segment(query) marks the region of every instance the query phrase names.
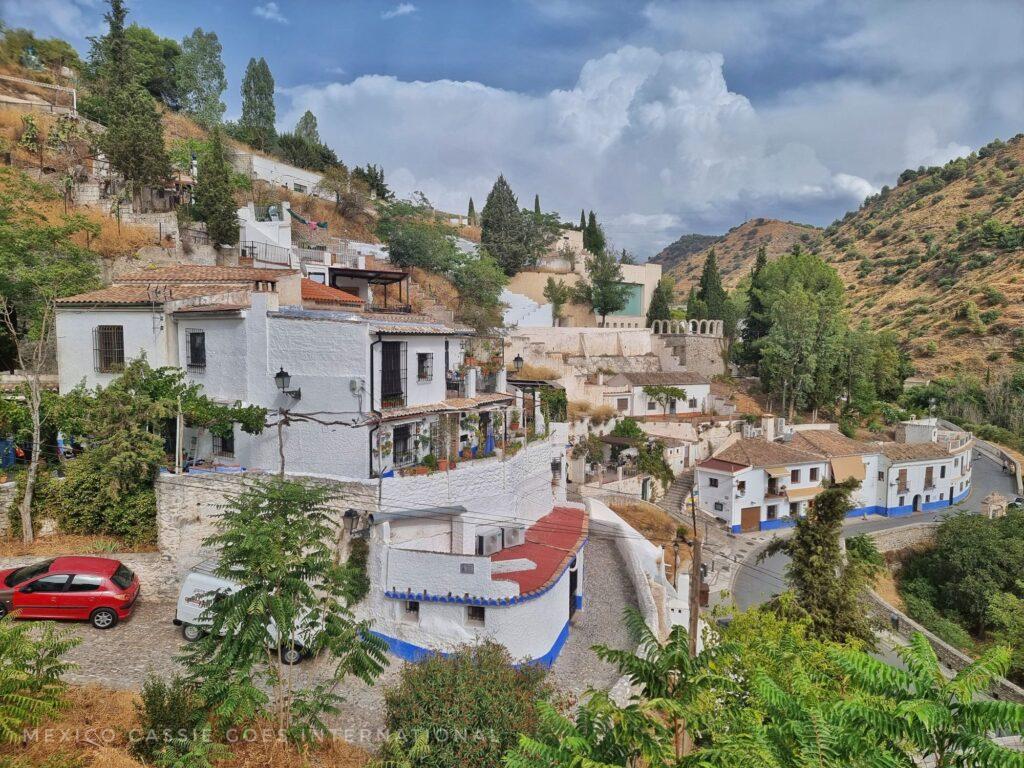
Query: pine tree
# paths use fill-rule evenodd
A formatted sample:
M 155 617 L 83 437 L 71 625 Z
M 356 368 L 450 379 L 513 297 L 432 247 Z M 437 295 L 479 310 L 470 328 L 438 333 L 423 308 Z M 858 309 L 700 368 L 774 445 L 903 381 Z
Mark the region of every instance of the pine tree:
M 704 305 L 707 319 L 724 319 L 726 311 L 727 294 L 722 285 L 720 274 L 718 270 L 715 249 L 711 248 L 706 259 L 699 283 L 697 299 Z
M 318 144 L 321 142 L 318 130 L 318 122 L 316 117 L 311 111 L 307 110 L 299 119 L 294 130 L 295 135 L 313 144 Z
M 613 254 L 603 250 L 587 258 L 586 265 L 587 277 L 576 284 L 573 299 L 579 303 L 589 305 L 595 313 L 600 316 L 602 326 L 605 325 L 607 315 L 625 308 L 631 287 L 623 283 L 621 268 Z
M 654 291 L 651 298 L 646 317 L 646 326 L 650 329 L 656 320 L 671 320 L 671 310 L 670 303 L 672 298 L 673 288 L 673 284 L 671 278 L 667 277 L 663 277 L 659 282 Z
M 541 210 L 539 198 L 539 194 L 535 194 L 534 207 L 534 211 L 535 215 L 540 216 Z
M 225 153 L 221 131 L 214 128 L 208 150 L 200 156 L 195 192 L 195 206 L 200 216 L 206 223 L 210 241 L 217 246 L 237 244 L 239 239 L 239 228 L 236 207 L 232 193 L 230 167 Z
M 481 213 L 481 244 L 497 261 L 507 275 L 513 275 L 530 265 L 532 257 L 529 241 L 529 232 L 524 215 L 519 209 L 518 201 L 504 177 L 500 175 L 489 194 Z
M 477 221 L 477 216 L 473 199 L 470 197 L 468 206 L 467 217 L 467 223 L 471 226 L 476 226 L 478 222 Z
M 276 137 L 275 123 L 276 115 L 274 100 L 274 80 L 264 57 L 250 59 L 245 72 L 242 87 L 242 113 L 239 126 L 243 139 L 253 147 L 262 151 L 268 151 L 273 147 Z
M 225 68 L 222 58 L 222 47 L 215 32 L 206 33 L 198 27 L 182 41 L 182 52 L 176 64 L 177 84 L 183 109 L 195 118 L 197 122 L 209 128 L 219 123 L 225 110 L 225 105 L 220 99 L 227 86 Z

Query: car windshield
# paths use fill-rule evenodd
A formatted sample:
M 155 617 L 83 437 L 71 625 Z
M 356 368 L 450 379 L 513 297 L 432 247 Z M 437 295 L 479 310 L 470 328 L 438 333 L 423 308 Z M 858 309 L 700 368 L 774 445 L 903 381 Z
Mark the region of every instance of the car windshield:
M 47 572 L 54 561 L 51 559 L 19 568 L 7 576 L 4 583 L 8 587 L 13 587 L 30 579 Z
M 116 585 L 122 589 L 127 589 L 131 586 L 134 574 L 131 570 L 121 563 L 114 573 L 111 579 Z

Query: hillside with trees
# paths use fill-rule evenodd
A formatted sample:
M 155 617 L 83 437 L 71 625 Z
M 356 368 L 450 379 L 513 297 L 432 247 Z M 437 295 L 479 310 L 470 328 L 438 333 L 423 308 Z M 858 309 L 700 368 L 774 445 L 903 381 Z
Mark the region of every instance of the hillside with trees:
M 1005 141 L 996 140 L 967 157 L 955 159 L 943 166 L 904 171 L 893 188 L 883 187 L 880 193 L 866 199 L 861 207 L 825 229 L 820 254 L 837 268 L 847 287 L 846 305 L 854 316 L 866 318 L 875 329 L 893 332 L 908 349 L 920 374 L 933 374 L 964 370 L 984 372 L 1024 361 L 1024 345 L 1021 268 L 1024 263 L 1024 135 Z
M 664 272 L 669 272 L 681 263 L 690 260 L 694 255 L 702 252 L 721 240 L 723 236 L 691 233 L 683 235 L 648 260 L 651 263 L 661 264 Z
M 790 250 L 796 243 L 806 248 L 819 238 L 820 230 L 813 226 L 773 219 L 758 218 L 747 221 L 696 250 L 697 238 L 704 238 L 709 236 L 685 235 L 651 260 L 663 264 L 664 272 L 675 280 L 677 292 L 682 296 L 699 277 L 710 250 L 714 249 L 723 283 L 727 288 L 734 288 L 751 271 L 759 247 L 764 246 L 770 260 Z M 687 254 L 676 257 L 683 249 Z

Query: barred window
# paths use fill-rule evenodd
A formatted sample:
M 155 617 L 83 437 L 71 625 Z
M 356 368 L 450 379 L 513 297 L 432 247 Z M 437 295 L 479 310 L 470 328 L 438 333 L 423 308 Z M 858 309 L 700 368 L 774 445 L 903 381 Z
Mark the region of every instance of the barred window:
M 213 454 L 222 456 L 233 457 L 235 452 L 234 439 L 233 431 L 229 436 L 223 437 L 214 433 L 212 437 L 213 447 Z
M 186 361 L 187 371 L 194 373 L 201 373 L 205 371 L 206 367 L 206 358 L 205 331 L 190 329 L 186 331 Z
M 117 325 L 101 325 L 93 329 L 94 368 L 97 372 L 106 373 L 121 372 L 124 368 L 125 360 L 123 326 Z
M 417 377 L 418 381 L 431 381 L 433 373 L 433 353 L 417 353 Z

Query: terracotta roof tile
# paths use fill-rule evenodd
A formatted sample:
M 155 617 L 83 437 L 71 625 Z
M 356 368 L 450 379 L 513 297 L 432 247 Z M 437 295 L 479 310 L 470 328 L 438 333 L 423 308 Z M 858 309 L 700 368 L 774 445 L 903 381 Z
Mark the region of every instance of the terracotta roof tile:
M 297 274 L 297 270 L 281 269 L 255 268 L 248 266 L 205 266 L 192 264 L 149 268 L 122 275 L 117 278 L 117 283 L 184 283 L 237 282 L 276 281 L 285 276 Z
M 457 412 L 476 408 L 481 406 L 513 401 L 515 399 L 510 395 L 499 393 L 481 393 L 473 398 L 451 398 L 441 401 L 417 405 L 383 409 L 381 417 L 383 421 L 392 421 L 397 419 L 435 413 Z
M 867 444 L 847 437 L 835 429 L 815 429 L 811 430 L 794 430 L 789 446 L 801 450 L 818 453 L 828 457 L 860 455 L 875 452 L 874 448 Z
M 746 438 L 738 441 L 718 453 L 713 457 L 724 461 L 756 467 L 767 467 L 823 461 L 823 456 L 807 451 L 794 448 L 786 444 L 777 442 L 769 442 L 760 438 Z
M 62 305 L 85 304 L 136 305 L 161 305 L 168 301 L 216 295 L 243 286 L 229 286 L 225 284 L 211 285 L 176 285 L 163 287 L 159 289 L 150 286 L 137 284 L 123 285 L 119 284 L 97 290 L 57 299 L 57 303 Z
M 304 301 L 311 301 L 319 303 L 326 303 L 340 305 L 363 306 L 363 300 L 352 294 L 314 281 L 308 278 L 302 278 L 301 285 L 301 296 Z
M 935 443 L 915 443 L 881 442 L 880 446 L 881 452 L 892 461 L 910 461 L 949 458 L 952 454 L 942 445 Z

